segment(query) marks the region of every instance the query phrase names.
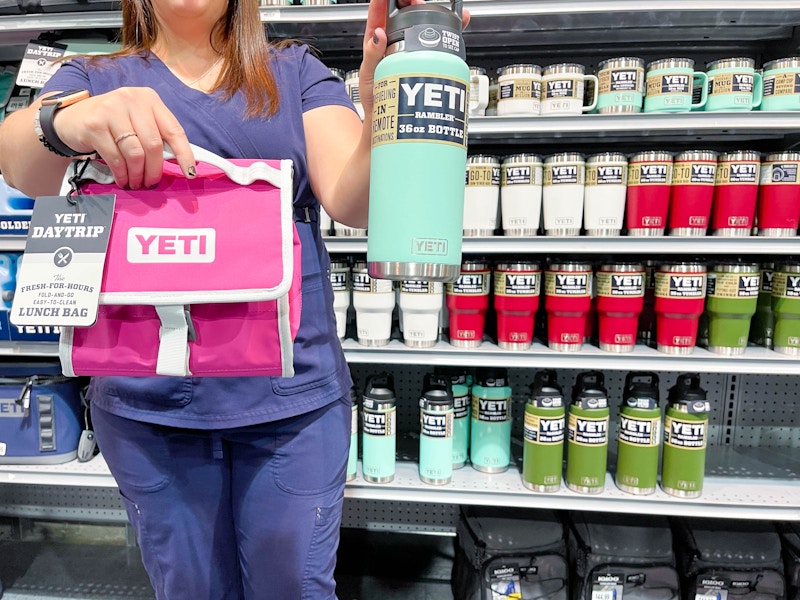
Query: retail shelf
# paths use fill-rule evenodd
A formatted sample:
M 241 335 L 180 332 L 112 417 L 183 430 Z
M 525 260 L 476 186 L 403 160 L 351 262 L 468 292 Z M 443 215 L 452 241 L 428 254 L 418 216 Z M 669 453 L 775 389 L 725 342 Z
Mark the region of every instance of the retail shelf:
M 470 117 L 469 126 L 470 141 L 494 141 L 527 140 L 538 145 L 556 141 L 563 142 L 572 139 L 583 141 L 617 141 L 617 138 L 638 139 L 645 143 L 656 137 L 660 139 L 674 138 L 696 142 L 712 139 L 758 139 L 781 138 L 786 135 L 797 135 L 800 124 L 797 113 L 789 112 L 701 112 L 662 114 L 595 114 L 575 116 L 541 116 L 537 117 L 515 116 L 482 116 Z
M 550 494 L 533 493 L 522 485 L 519 471 L 515 465 L 502 474 L 483 474 L 468 466 L 454 471 L 452 483 L 441 486 L 431 486 L 420 481 L 416 463 L 398 462 L 394 481 L 387 484 L 374 484 L 365 481 L 360 473 L 346 486 L 345 496 L 352 499 L 386 501 L 514 506 L 519 507 L 552 507 L 557 503 L 560 509 L 623 512 L 646 514 L 675 514 L 750 519 L 800 520 L 800 482 L 789 477 L 798 473 L 780 477 L 740 478 L 714 474 L 717 470 L 726 472 L 728 463 L 740 464 L 743 459 L 755 464 L 755 459 L 748 457 L 745 450 L 731 451 L 726 449 L 720 452 L 710 451 L 708 469 L 702 497 L 697 499 L 679 499 L 659 491 L 649 496 L 633 496 L 616 489 L 611 475 L 607 476 L 605 489 L 602 494 L 588 496 L 575 493 L 562 486 L 560 491 Z M 1 483 L 96 488 L 117 487 L 101 454 L 84 464 L 74 461 L 60 465 L 0 465 L 0 479 Z M 762 469 L 772 473 L 776 470 L 765 464 Z
M 58 357 L 58 346 L 57 342 L 38 342 L 0 341 L 0 357 L 6 356 L 33 357 Z
M 759 237 L 733 238 L 708 236 L 704 237 L 622 237 L 553 237 L 541 236 L 532 238 L 495 236 L 496 237 L 464 238 L 461 252 L 469 254 L 595 254 L 674 255 L 700 256 L 722 254 L 739 256 L 756 255 L 781 255 L 800 254 L 800 237 L 774 238 Z M 330 253 L 343 254 L 362 254 L 367 252 L 367 239 L 363 237 L 326 237 L 326 245 Z
M 600 494 L 590 496 L 574 493 L 562 484 L 560 491 L 553 493 L 535 493 L 522 486 L 519 470 L 513 466 L 507 472 L 496 474 L 481 473 L 468 466 L 453 472 L 453 482 L 442 486 L 431 486 L 420 481 L 416 463 L 401 462 L 397 464 L 395 480 L 387 484 L 375 484 L 364 481 L 360 470 L 356 479 L 347 486 L 344 496 L 351 498 L 378 500 L 407 501 L 514 507 L 551 508 L 641 514 L 653 514 L 746 519 L 800 520 L 800 483 L 790 479 L 741 479 L 706 475 L 702 497 L 695 499 L 682 499 L 670 496 L 659 490 L 650 496 L 633 496 L 617 489 L 610 475 L 606 477 L 605 490 Z
M 637 346 L 633 352 L 622 354 L 605 352 L 594 346 L 584 344 L 583 349 L 577 352 L 556 352 L 537 342 L 529 349 L 524 351 L 505 350 L 485 340 L 478 348 L 457 348 L 444 341 L 439 341 L 434 347 L 425 349 L 407 347 L 401 341 L 393 340 L 387 345 L 382 347 L 361 346 L 356 340 L 348 339 L 342 342 L 346 358 L 350 363 L 452 365 L 469 367 L 492 366 L 511 368 L 519 367 L 565 369 L 574 368 L 576 364 L 586 369 L 642 371 L 666 371 L 671 372 L 686 371 L 708 373 L 751 373 L 785 375 L 800 375 L 800 358 L 784 355 L 765 348 L 748 347 L 742 356 L 721 356 L 697 347 L 691 355 L 675 355 L 663 353 L 646 346 Z

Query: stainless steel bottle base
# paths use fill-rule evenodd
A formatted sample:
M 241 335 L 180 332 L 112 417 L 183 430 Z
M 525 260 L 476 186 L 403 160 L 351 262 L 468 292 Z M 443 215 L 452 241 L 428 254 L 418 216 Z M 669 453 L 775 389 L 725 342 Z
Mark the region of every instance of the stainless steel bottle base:
M 544 493 L 552 493 L 560 491 L 560 485 L 552 485 L 534 484 L 527 481 L 526 482 L 523 478 L 522 482 L 523 486 L 535 492 Z
M 466 466 L 466 461 L 461 461 L 463 462 L 454 463 L 452 468 L 455 470 L 460 469 Z
M 392 475 L 381 477 L 376 477 L 372 476 L 364 475 L 364 480 L 370 483 L 385 484 L 393 481 L 395 476 Z
M 443 479 L 434 479 L 430 478 L 420 475 L 420 480 L 424 483 L 431 485 L 439 486 L 449 484 L 453 479 L 450 477 Z
M 533 237 L 537 236 L 538 231 L 536 229 L 528 228 L 523 228 L 519 229 L 505 229 L 502 234 L 506 237 Z
M 546 230 L 546 235 L 552 237 L 571 237 L 580 235 L 580 228 L 555 228 Z
M 380 347 L 385 346 L 389 344 L 389 339 L 383 340 L 365 339 L 359 337 L 357 341 L 361 345 L 369 347 Z
M 642 107 L 634 105 L 613 105 L 598 109 L 596 113 L 600 114 L 629 113 L 642 113 Z
M 669 230 L 669 235 L 675 237 L 704 237 L 707 232 L 707 228 L 700 228 L 682 227 L 674 228 Z
M 657 347 L 658 351 L 668 354 L 679 355 L 688 355 L 694 353 L 694 346 L 689 347 L 669 346 L 658 344 Z
M 404 345 L 408 347 L 415 348 L 430 348 L 435 346 L 438 340 L 422 340 L 408 339 L 404 339 Z
M 491 474 L 501 473 L 508 470 L 508 465 L 501 467 L 491 467 L 479 465 L 472 463 L 472 467 L 476 470 L 484 473 Z
M 368 234 L 366 229 L 348 229 L 344 230 L 340 229 L 335 231 L 335 235 L 338 237 L 364 237 Z
M 764 229 L 758 229 L 758 236 L 765 237 L 793 237 L 797 236 L 797 230 L 788 228 L 768 228 Z
M 582 494 L 593 495 L 601 494 L 604 490 L 604 486 L 582 486 L 573 484 L 569 482 L 566 482 L 566 485 L 571 491 Z
M 634 350 L 635 346 L 631 344 L 616 344 L 600 343 L 599 346 L 601 350 L 614 353 L 628 353 Z
M 453 346 L 463 348 L 475 348 L 481 346 L 483 340 L 459 340 L 450 338 L 450 344 Z
M 494 229 L 479 229 L 463 229 L 462 232 L 463 237 L 490 237 L 494 235 Z
M 627 231 L 629 237 L 657 237 L 664 236 L 664 228 L 632 228 Z
M 597 229 L 586 229 L 586 236 L 597 237 L 616 237 L 620 236 L 621 231 L 620 229 L 601 228 Z
M 713 231 L 712 235 L 718 237 L 750 237 L 751 232 L 750 228 L 722 228 Z
M 386 279 L 399 281 L 406 280 L 439 281 L 447 283 L 456 282 L 460 273 L 460 264 L 453 265 L 443 264 L 402 262 L 368 262 L 369 275 L 374 278 Z
M 746 347 L 734 347 L 712 346 L 707 346 L 709 351 L 716 354 L 732 356 L 745 354 Z
M 657 488 L 655 487 L 644 488 L 631 486 L 617 482 L 615 482 L 617 486 L 621 491 L 634 495 L 650 495 L 655 493 Z
M 796 356 L 800 355 L 800 347 L 792 347 L 774 346 L 774 351 L 786 355 Z
M 666 494 L 677 497 L 684 498 L 699 498 L 702 494 L 702 490 L 698 491 L 691 491 L 676 489 L 665 486 L 662 485 L 662 489 Z
M 352 474 L 348 474 L 346 477 L 346 482 L 348 482 L 352 481 L 356 479 L 356 474 L 354 473 Z
M 581 350 L 583 344 L 573 344 L 561 343 L 549 342 L 548 345 L 549 348 L 555 351 L 562 352 L 577 352 Z
M 520 343 L 512 342 L 508 342 L 498 341 L 498 346 L 503 349 L 508 350 L 517 351 L 521 351 L 526 350 L 530 348 L 532 344 L 528 342 Z

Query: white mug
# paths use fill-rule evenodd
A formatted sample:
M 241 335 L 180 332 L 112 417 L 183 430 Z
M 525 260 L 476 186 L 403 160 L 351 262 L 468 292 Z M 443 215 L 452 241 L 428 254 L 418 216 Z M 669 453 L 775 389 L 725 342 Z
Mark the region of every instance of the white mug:
M 586 75 L 584 65 L 572 63 L 561 63 L 551 65 L 545 68 L 542 74 L 541 114 L 550 116 L 557 115 L 576 115 L 593 110 L 597 106 L 598 80 L 595 75 Z M 584 89 L 586 80 L 594 82 L 592 99 L 589 105 L 584 105 Z
M 489 103 L 489 79 L 484 68 L 478 67 L 470 67 L 470 89 L 469 112 L 469 116 L 483 116 Z
M 541 66 L 532 64 L 513 64 L 500 69 L 498 80 L 498 91 L 497 116 L 517 114 L 531 116 L 540 115 L 540 109 L 542 78 Z

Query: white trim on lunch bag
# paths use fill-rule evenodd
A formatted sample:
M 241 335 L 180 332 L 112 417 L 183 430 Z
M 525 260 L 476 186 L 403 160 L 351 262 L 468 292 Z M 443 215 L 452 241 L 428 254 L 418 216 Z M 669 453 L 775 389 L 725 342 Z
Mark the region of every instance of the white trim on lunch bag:
M 156 368 L 156 375 L 177 376 L 191 376 L 192 374 L 189 369 L 189 331 L 186 308 L 182 305 L 158 306 L 154 307 L 161 323 L 159 330 L 159 343 Z
M 74 370 L 74 366 L 72 361 L 73 343 L 73 336 L 74 328 L 70 326 L 60 326 L 59 347 L 59 357 L 63 375 L 70 377 L 77 376 Z
M 278 318 L 278 329 L 281 358 L 282 377 L 294 377 L 293 342 L 291 334 L 290 313 L 290 305 L 287 293 L 277 300 Z

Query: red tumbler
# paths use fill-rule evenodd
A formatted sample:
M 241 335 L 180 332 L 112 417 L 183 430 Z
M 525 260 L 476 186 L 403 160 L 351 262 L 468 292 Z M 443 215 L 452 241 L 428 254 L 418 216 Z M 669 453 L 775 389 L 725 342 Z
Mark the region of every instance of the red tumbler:
M 629 236 L 662 236 L 666 228 L 672 179 L 673 159 L 671 153 L 660 151 L 648 151 L 633 155 L 629 161 L 626 206 L 626 227 Z
M 707 150 L 694 150 L 680 153 L 675 158 L 669 210 L 669 236 L 705 236 L 709 225 L 715 184 L 718 153 Z
M 644 305 L 645 271 L 641 264 L 603 264 L 596 274 L 597 286 L 597 302 L 599 346 L 602 350 L 620 353 L 633 351 L 636 342 L 639 317 Z
M 699 263 L 674 263 L 660 266 L 656 274 L 655 302 L 657 347 L 659 351 L 671 354 L 692 354 L 696 343 L 699 320 L 704 310 L 706 289 L 706 266 Z
M 736 151 L 723 154 L 719 157 L 713 203 L 711 228 L 713 236 L 744 237 L 749 236 L 754 223 L 759 184 L 760 154 L 754 151 Z
M 800 180 L 798 180 L 798 167 L 800 167 L 800 152 L 781 152 L 767 155 L 761 169 L 757 209 L 758 219 L 758 235 L 768 237 L 791 237 L 796 235 L 800 221 Z
M 591 286 L 592 268 L 590 263 L 553 263 L 545 271 L 545 306 L 548 316 L 548 344 L 551 349 L 559 351 L 579 351 L 582 347 L 586 330 L 586 322 L 591 306 Z
M 485 326 L 485 317 L 489 302 L 489 287 L 491 272 L 487 262 L 476 260 L 469 260 L 462 263 L 459 276 L 456 282 L 447 284 L 446 291 L 446 305 L 449 313 L 450 339 L 451 345 L 461 347 L 476 347 L 481 345 Z
M 649 346 L 655 346 L 656 317 L 655 312 L 655 275 L 658 268 L 658 262 L 653 260 L 646 260 L 644 264 L 645 274 L 645 283 L 643 308 L 639 318 L 638 331 L 638 341 L 643 344 Z
M 533 340 L 534 320 L 539 304 L 541 271 L 538 263 L 530 262 L 519 262 L 515 263 L 498 263 L 494 271 L 494 305 L 497 316 L 497 334 L 499 347 L 512 350 L 524 350 L 530 347 Z

